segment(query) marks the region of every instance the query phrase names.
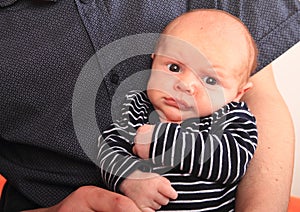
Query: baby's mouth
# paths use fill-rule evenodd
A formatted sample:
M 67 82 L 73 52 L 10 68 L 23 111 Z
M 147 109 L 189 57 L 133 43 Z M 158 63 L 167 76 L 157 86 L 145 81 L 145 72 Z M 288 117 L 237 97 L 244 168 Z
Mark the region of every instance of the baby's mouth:
M 189 105 L 186 101 L 180 99 L 176 99 L 169 97 L 167 97 L 164 99 L 166 104 L 168 105 L 184 111 L 187 110 L 189 110 L 193 107 Z

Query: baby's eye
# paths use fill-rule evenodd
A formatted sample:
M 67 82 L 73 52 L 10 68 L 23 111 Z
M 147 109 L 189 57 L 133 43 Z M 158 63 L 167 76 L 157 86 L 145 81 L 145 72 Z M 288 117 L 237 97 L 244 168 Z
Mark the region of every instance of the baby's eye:
M 217 84 L 217 80 L 215 78 L 207 76 L 208 77 L 204 77 L 203 80 L 206 84 L 211 85 L 216 85 Z
M 181 72 L 180 66 L 176 64 L 168 64 L 167 66 L 170 71 L 175 72 Z

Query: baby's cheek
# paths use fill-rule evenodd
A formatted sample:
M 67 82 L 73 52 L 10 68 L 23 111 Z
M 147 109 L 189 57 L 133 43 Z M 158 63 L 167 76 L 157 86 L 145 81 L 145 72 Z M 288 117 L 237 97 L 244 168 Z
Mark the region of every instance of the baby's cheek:
M 220 89 L 208 90 L 207 91 L 210 103 L 212 106 L 213 111 L 214 111 L 220 108 L 224 105 L 226 104 L 226 99 L 225 99 L 226 97 L 223 89 L 219 88 Z

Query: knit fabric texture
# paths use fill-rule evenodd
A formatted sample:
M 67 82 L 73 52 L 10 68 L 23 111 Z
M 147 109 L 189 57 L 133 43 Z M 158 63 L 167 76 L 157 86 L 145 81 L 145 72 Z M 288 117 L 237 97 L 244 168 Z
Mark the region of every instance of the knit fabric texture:
M 94 53 L 114 41 L 130 35 L 142 33 L 159 33 L 172 19 L 189 10 L 199 8 L 215 8 L 227 11 L 240 18 L 249 28 L 258 45 L 259 51 L 259 70 L 271 62 L 295 44 L 300 40 L 300 6 L 298 0 L 275 1 L 258 0 L 254 1 L 232 1 L 228 0 L 216 1 L 164 1 L 158 0 L 150 1 L 140 0 L 136 1 L 130 0 L 115 1 L 103 0 L 77 0 L 73 1 L 63 0 L 52 1 L 14 0 L 0 0 L 0 137 L 0 173 L 8 179 L 10 184 L 20 191 L 23 195 L 41 206 L 50 206 L 59 202 L 77 188 L 84 185 L 94 185 L 103 186 L 97 167 L 86 154 L 77 138 L 74 128 L 72 113 L 72 98 L 77 79 L 84 66 Z M 95 101 L 95 117 L 100 130 L 112 122 L 111 101 L 118 86 L 131 75 L 141 70 L 149 69 L 151 62 L 149 55 L 138 55 L 119 63 L 111 69 L 99 87 Z M 92 150 L 97 141 L 91 136 L 91 143 L 87 144 Z M 83 128 L 89 128 L 89 121 L 81 123 Z M 126 53 L 127 49 L 119 48 L 119 54 Z M 136 47 L 145 44 L 136 42 Z M 87 81 L 87 85 L 98 82 Z M 138 80 L 134 84 L 142 83 Z

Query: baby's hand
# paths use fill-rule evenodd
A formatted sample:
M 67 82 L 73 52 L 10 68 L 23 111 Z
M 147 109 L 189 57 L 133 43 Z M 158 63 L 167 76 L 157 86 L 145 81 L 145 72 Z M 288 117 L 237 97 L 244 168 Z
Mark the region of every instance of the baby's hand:
M 151 212 L 160 209 L 162 205 L 167 205 L 170 199 L 177 199 L 177 193 L 171 185 L 169 180 L 157 174 L 153 173 L 148 173 L 137 170 L 127 177 L 121 184 L 120 189 L 125 195 L 132 199 L 143 212 Z
M 154 125 L 147 125 L 147 124 L 138 128 L 134 141 L 135 144 L 133 148 L 133 153 L 140 157 L 142 159 L 149 159 L 149 154 L 152 137 L 152 134 L 154 130 Z

